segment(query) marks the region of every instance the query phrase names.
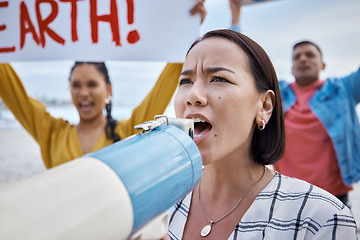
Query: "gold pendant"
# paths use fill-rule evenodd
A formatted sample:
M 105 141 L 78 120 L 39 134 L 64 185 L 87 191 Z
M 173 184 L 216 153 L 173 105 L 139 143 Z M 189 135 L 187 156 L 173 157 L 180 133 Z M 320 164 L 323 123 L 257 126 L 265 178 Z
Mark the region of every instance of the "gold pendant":
M 212 223 L 209 224 L 203 227 L 201 231 L 201 236 L 204 237 L 205 237 L 211 232 L 212 226 L 211 227 Z

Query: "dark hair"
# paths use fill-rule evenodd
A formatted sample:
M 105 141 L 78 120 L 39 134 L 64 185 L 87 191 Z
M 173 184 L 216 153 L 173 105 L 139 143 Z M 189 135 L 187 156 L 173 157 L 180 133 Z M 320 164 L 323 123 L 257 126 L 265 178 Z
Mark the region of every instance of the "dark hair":
M 108 102 L 106 105 L 107 116 L 106 114 L 107 119 L 107 123 L 105 127 L 105 131 L 107 139 L 111 139 L 115 142 L 119 141 L 120 139 L 119 135 L 115 133 L 115 128 L 117 124 L 117 120 L 113 119 L 111 113 L 112 105 L 111 100 L 109 104 Z M 75 63 L 71 69 L 70 75 L 71 75 L 74 69 L 78 66 L 84 64 L 90 64 L 94 66 L 104 77 L 107 85 L 111 85 L 110 79 L 107 68 L 104 62 L 81 62 L 77 61 Z
M 293 49 L 294 52 L 295 48 L 301 45 L 310 44 L 314 46 L 319 52 L 322 59 L 323 55 L 322 52 L 319 46 L 313 42 L 308 40 L 302 40 L 304 41 L 300 41 L 294 44 Z
M 283 156 L 285 148 L 285 137 L 284 116 L 280 91 L 276 73 L 270 59 L 262 47 L 250 38 L 240 33 L 231 30 L 223 29 L 208 32 L 202 37 L 194 42 L 189 49 L 186 56 L 195 45 L 205 39 L 213 37 L 218 37 L 227 39 L 238 45 L 245 53 L 248 56 L 250 68 L 255 80 L 256 88 L 261 92 L 265 92 L 268 90 L 273 90 L 275 94 L 275 104 L 272 115 L 265 129 L 261 131 L 257 128 L 255 128 L 251 146 L 251 152 L 255 163 L 266 165 L 275 163 L 278 160 Z

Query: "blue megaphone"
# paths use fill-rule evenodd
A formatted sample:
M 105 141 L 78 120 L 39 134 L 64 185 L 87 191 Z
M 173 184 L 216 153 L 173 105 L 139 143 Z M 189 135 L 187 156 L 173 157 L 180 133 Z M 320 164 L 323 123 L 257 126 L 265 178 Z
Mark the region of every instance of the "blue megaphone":
M 11 183 L 0 186 L 0 239 L 47 239 L 103 239 L 158 239 L 166 235 L 168 220 L 167 210 L 192 190 L 200 180 L 202 172 L 202 163 L 200 153 L 191 136 L 193 129 L 193 120 L 181 119 L 171 119 L 161 116 L 152 121 L 136 126 L 144 131 L 107 147 L 51 169 L 43 173 Z

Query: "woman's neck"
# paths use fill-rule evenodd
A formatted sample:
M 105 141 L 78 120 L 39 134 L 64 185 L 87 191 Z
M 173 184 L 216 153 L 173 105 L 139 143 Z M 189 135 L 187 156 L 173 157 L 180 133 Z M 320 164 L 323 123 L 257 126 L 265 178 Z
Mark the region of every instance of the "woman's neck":
M 77 126 L 78 131 L 90 131 L 101 128 L 101 129 L 105 129 L 105 128 L 107 121 L 106 117 L 104 116 L 100 116 L 94 119 L 88 120 L 82 120 L 81 118 Z
M 208 198 L 218 199 L 220 202 L 227 198 L 236 197 L 242 192 L 246 191 L 247 189 L 261 177 L 264 171 L 264 166 L 259 164 L 251 163 L 245 164 L 238 164 L 235 166 L 230 164 L 227 166 L 220 166 L 223 168 L 219 170 L 219 166 L 215 164 L 210 164 L 209 166 L 205 166 L 203 174 L 201 181 L 201 187 Z
M 85 154 L 91 151 L 96 143 L 101 137 L 104 134 L 106 122 L 106 118 L 104 117 L 100 118 L 93 121 L 80 121 L 78 125 L 77 126 L 77 130 L 79 138 L 80 143 L 82 148 L 83 154 Z

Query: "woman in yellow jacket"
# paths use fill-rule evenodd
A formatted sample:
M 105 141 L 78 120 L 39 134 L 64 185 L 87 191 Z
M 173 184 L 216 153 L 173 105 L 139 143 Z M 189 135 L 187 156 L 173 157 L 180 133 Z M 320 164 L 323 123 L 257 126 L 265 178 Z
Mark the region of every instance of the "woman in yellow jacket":
M 178 84 L 178 78 L 183 64 L 167 64 L 152 90 L 139 106 L 133 110 L 131 117 L 117 122 L 111 117 L 111 83 L 104 63 L 84 62 L 77 62 L 71 70 L 70 81 L 70 87 L 73 102 L 78 111 L 80 119 L 78 124 L 74 125 L 61 118 L 56 118 L 50 115 L 43 104 L 27 95 L 19 77 L 9 64 L 0 64 L 0 96 L 2 100 L 22 125 L 40 145 L 42 158 L 46 167 L 50 168 L 72 160 L 86 154 L 100 149 L 136 133 L 135 125 L 154 119 L 154 116 L 164 112 L 174 93 Z M 107 111 L 107 117 L 102 113 L 105 107 Z

